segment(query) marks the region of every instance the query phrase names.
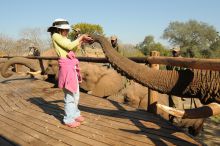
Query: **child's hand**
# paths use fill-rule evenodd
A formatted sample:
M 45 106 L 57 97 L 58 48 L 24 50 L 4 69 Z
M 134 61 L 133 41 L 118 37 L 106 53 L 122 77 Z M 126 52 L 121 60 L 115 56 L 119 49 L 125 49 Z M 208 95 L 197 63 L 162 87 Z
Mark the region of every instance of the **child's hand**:
M 92 42 L 93 40 L 89 35 L 85 34 L 81 35 L 81 37 L 79 39 L 83 42 Z

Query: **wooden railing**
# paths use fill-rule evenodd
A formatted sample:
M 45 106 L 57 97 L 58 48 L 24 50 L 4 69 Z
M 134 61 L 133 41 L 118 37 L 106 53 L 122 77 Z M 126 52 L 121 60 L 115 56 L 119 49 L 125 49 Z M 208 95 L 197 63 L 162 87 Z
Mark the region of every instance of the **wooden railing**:
M 220 71 L 220 59 L 206 59 L 192 58 L 174 57 L 170 57 L 154 56 L 151 56 L 147 57 L 130 57 L 128 58 L 138 63 L 155 64 L 161 64 L 165 65 L 178 66 L 188 68 L 196 69 L 211 70 Z M 85 57 L 76 57 L 80 60 L 79 61 L 87 62 L 104 63 L 108 63 L 108 62 L 107 58 L 103 58 Z M 0 58 L 8 58 L 19 57 L 23 57 L 31 59 L 53 60 L 58 60 L 58 57 L 39 56 L 1 56 Z

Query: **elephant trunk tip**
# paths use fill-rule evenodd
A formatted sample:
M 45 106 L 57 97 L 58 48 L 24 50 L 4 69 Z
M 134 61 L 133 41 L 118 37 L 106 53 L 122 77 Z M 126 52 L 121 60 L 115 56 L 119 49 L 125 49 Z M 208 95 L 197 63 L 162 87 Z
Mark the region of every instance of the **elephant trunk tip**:
M 1 73 L 2 77 L 7 78 L 11 77 L 13 74 L 11 73 L 5 72 L 4 74 L 3 72 Z

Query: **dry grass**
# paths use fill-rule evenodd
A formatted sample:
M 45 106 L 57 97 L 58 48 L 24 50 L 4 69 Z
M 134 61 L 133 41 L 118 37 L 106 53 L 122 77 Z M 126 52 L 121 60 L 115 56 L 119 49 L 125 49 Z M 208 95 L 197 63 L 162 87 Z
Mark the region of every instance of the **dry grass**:
M 216 123 L 220 124 L 220 113 L 219 115 L 213 116 L 211 117 L 211 121 L 215 122 Z

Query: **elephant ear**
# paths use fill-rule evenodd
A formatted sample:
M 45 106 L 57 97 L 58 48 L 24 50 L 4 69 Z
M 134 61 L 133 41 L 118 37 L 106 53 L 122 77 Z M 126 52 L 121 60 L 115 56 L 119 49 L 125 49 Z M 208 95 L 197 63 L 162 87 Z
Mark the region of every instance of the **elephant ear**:
M 123 82 L 123 77 L 118 74 L 118 73 L 113 70 L 110 70 L 110 71 L 103 75 L 99 80 L 94 88 L 93 87 L 92 93 L 93 95 L 101 97 L 104 97 L 112 95 L 116 93 L 124 87 Z

